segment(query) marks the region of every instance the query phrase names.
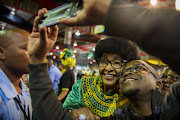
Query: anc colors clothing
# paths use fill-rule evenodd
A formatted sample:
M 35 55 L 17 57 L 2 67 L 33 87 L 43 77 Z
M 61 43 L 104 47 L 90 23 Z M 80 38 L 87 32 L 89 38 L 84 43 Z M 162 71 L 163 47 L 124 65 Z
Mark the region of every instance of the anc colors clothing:
M 59 87 L 58 96 L 62 91 L 63 90 L 71 91 L 72 89 L 72 87 L 74 83 L 74 79 L 75 79 L 73 70 L 66 70 L 66 71 L 63 75 L 60 80 L 60 84 L 58 85 Z M 66 97 L 62 99 L 61 102 L 63 103 L 65 101 Z
M 117 93 L 113 95 L 107 95 L 104 93 L 103 92 L 101 87 L 102 85 L 102 81 L 100 76 L 95 76 L 97 77 L 87 77 L 83 79 L 77 81 L 73 86 L 72 90 L 68 95 L 63 105 L 63 108 L 68 109 L 77 109 L 82 107 L 86 107 L 90 108 L 92 112 L 101 117 L 106 117 L 112 115 L 115 109 L 120 108 L 129 101 L 121 94 L 119 96 Z

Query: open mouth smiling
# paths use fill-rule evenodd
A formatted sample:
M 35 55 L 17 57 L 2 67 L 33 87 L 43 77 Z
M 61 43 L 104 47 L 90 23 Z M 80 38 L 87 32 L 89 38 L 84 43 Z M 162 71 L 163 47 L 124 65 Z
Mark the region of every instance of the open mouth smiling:
M 126 82 L 138 80 L 135 76 L 127 76 L 129 77 L 125 77 L 122 81 L 121 84 L 122 82 L 122 84 Z
M 116 78 L 116 75 L 110 74 L 104 74 L 105 79 L 110 80 L 112 80 L 115 76 Z

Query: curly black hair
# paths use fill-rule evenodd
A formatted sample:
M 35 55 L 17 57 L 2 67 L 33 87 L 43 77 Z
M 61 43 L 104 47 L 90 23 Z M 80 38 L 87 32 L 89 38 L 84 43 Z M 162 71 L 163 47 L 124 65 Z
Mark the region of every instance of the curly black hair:
M 102 40 L 96 45 L 95 50 L 94 57 L 97 63 L 99 64 L 99 58 L 101 58 L 103 53 L 110 53 L 119 54 L 120 56 L 123 60 L 127 60 L 127 62 L 134 60 L 139 60 L 140 58 L 139 49 L 138 51 L 138 46 L 133 42 L 132 41 L 120 38 L 112 37 L 108 37 L 110 38 L 104 38 L 106 39 Z

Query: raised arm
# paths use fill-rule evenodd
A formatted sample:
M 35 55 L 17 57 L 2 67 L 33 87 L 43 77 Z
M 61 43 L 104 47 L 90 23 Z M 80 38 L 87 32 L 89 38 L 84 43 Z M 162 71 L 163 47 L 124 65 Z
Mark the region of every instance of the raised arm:
M 30 66 L 29 64 L 30 71 L 30 84 L 29 82 L 30 88 L 30 92 L 32 100 L 32 105 L 34 113 L 36 119 L 41 120 L 71 120 L 71 118 L 68 113 L 64 110 L 61 103 L 57 98 L 54 92 L 52 87 L 52 83 L 49 77 L 48 70 L 48 66 L 46 62 L 46 57 L 47 53 L 51 50 L 56 41 L 58 33 L 58 27 L 54 25 L 51 29 L 49 28 L 45 28 L 45 27 L 38 29 L 38 25 L 40 21 L 43 16 L 47 11 L 46 9 L 41 9 L 43 10 L 39 10 L 38 15 L 35 19 L 34 22 L 32 33 L 31 33 L 28 45 L 28 51 L 30 55 Z
M 180 35 L 178 31 L 180 31 L 180 12 L 176 11 L 175 9 L 167 8 L 145 8 L 134 4 L 122 2 L 119 0 L 113 0 L 113 1 L 106 15 L 104 24 L 105 24 L 106 29 L 105 31 L 107 35 L 121 37 L 135 41 L 136 43 L 148 53 L 154 56 L 158 57 L 164 62 L 168 64 L 172 69 L 178 73 L 180 73 L 180 63 L 179 65 L 180 57 L 180 46 L 179 48 L 180 42 Z
M 115 36 L 124 38 L 132 40 L 138 43 L 138 45 L 142 48 L 148 53 L 159 58 L 166 63 L 175 71 L 180 74 L 180 63 L 179 65 L 180 57 L 180 33 L 179 35 L 180 27 L 180 12 L 170 8 L 145 8 L 131 3 L 123 2 L 120 0 L 108 0 L 106 4 L 103 0 L 84 0 L 84 6 L 77 16 L 72 18 L 60 20 L 60 23 L 71 26 L 78 25 L 87 25 L 100 24 L 104 24 L 106 29 L 105 33 L 110 36 Z

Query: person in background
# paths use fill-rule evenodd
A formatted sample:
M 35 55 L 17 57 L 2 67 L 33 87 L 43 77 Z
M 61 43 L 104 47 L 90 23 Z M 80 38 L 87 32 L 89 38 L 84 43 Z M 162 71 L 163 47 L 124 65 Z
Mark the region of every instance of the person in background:
M 29 90 L 21 78 L 23 75 L 29 73 L 29 70 L 28 65 L 30 61 L 30 57 L 27 51 L 27 49 L 29 38 L 29 33 L 21 29 L 5 29 L 0 31 L 0 120 L 31 120 L 32 118 L 32 111 L 31 100 L 29 92 Z
M 88 76 L 86 76 L 86 75 L 82 73 L 83 74 L 80 74 L 79 78 L 82 79 Z
M 75 67 L 76 63 L 76 59 L 74 53 L 70 50 L 66 48 L 62 50 L 64 51 L 63 52 L 60 56 L 61 61 L 63 65 L 66 69 L 66 70 L 61 79 L 60 80 L 58 95 L 58 100 L 61 100 L 62 104 L 64 102 L 68 94 L 72 89 L 72 87 L 75 81 L 75 76 L 72 68 Z
M 63 64 L 61 63 L 59 64 L 57 65 L 59 66 L 57 66 L 61 72 L 63 74 L 64 74 L 66 70 L 64 68 Z
M 47 57 L 48 62 L 48 66 L 49 76 L 52 81 L 53 87 L 54 90 L 57 95 L 58 93 L 58 86 L 60 79 L 61 78 L 63 74 L 61 72 L 53 63 L 53 59 L 51 57 Z
M 176 82 L 180 82 L 180 76 L 178 75 L 169 68 L 167 68 L 162 75 L 161 79 L 162 79 L 163 86 L 162 90 L 161 90 L 164 95 L 167 95 L 165 94 L 169 93 L 169 89 L 172 84 Z
M 140 6 L 135 4 L 120 0 L 106 0 L 106 2 L 103 0 L 83 0 L 83 9 L 78 12 L 77 16 L 69 18 L 63 18 L 58 22 L 70 26 L 90 25 L 105 24 L 105 34 L 109 36 L 114 36 L 128 39 L 136 42 L 143 50 L 149 54 L 157 57 L 161 59 L 165 63 L 174 71 L 178 74 L 180 74 L 180 63 L 179 65 L 180 57 L 180 35 L 178 31 L 180 31 L 180 12 L 174 9 L 170 8 L 158 8 L 154 7 L 152 8 L 148 7 L 148 8 Z
M 84 114 L 89 120 L 98 119 L 101 117 L 106 117 L 112 115 L 115 109 L 120 108 L 129 101 L 120 93 L 118 84 L 119 78 L 118 74 L 121 70 L 122 66 L 127 62 L 133 60 L 140 59 L 138 52 L 137 46 L 133 42 L 118 38 L 111 38 L 111 37 L 100 41 L 96 46 L 94 55 L 99 67 L 100 76 L 87 77 L 83 79 L 78 80 L 73 86 L 72 90 L 68 95 L 63 105 L 63 108 L 72 110 L 71 115 L 73 119 L 78 119 L 81 114 Z
M 130 104 L 129 105 L 125 105 L 122 109 L 119 109 L 115 110 L 114 115 L 111 119 L 116 120 L 179 120 L 180 118 L 179 113 L 180 115 L 180 83 L 176 83 L 171 86 L 170 89 L 170 93 L 168 96 L 164 97 L 164 95 L 160 92 L 162 88 L 162 82 L 156 70 L 145 62 L 140 60 L 135 60 L 126 64 L 120 74 L 120 78 L 119 83 L 122 94 L 128 98 Z

